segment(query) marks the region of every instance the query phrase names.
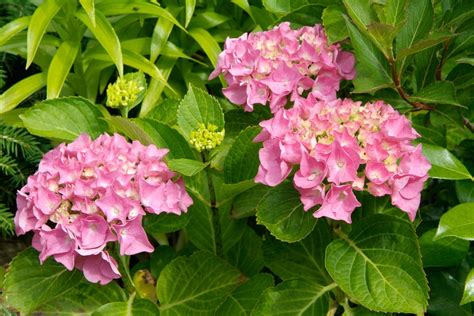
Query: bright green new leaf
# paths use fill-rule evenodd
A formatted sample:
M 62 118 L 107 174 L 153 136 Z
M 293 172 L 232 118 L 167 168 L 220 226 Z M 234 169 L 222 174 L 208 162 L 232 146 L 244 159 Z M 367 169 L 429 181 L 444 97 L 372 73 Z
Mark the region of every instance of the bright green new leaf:
M 245 316 L 250 315 L 262 294 L 267 289 L 274 285 L 273 275 L 265 273 L 261 273 L 253 276 L 244 284 L 240 286 L 231 293 L 223 304 L 219 308 L 216 313 L 216 315 L 222 315 Z
M 213 313 L 226 298 L 239 284 L 241 275 L 239 271 L 223 260 L 207 252 L 200 251 L 194 253 L 189 257 L 179 257 L 174 260 L 163 269 L 157 283 L 157 294 L 160 304 L 160 315 L 180 315 L 192 313 L 197 314 Z
M 411 98 L 413 101 L 417 101 L 426 103 L 443 104 L 448 104 L 457 106 L 461 106 L 457 100 L 456 95 L 455 87 L 453 83 L 448 81 L 439 81 L 435 83 L 426 87 L 414 94 Z
M 28 27 L 31 17 L 29 16 L 25 16 L 14 20 L 6 24 L 0 28 L 0 47 L 4 45 L 8 40 Z
M 468 240 L 474 240 L 474 203 L 464 203 L 456 206 L 452 208 L 441 217 L 436 235 L 436 239 L 450 236 Z
M 0 114 L 7 112 L 13 109 L 30 96 L 34 93 L 42 88 L 46 85 L 46 79 L 47 77 L 45 73 L 39 73 L 28 77 L 16 83 L 3 93 L 0 96 Z
M 465 166 L 452 154 L 446 149 L 438 146 L 427 144 L 423 144 L 423 153 L 428 160 L 432 166 L 429 172 L 430 177 L 441 179 L 456 180 L 468 179 L 472 179 L 471 175 Z
M 47 99 L 53 99 L 59 96 L 64 83 L 70 71 L 79 50 L 80 42 L 76 41 L 64 41 L 58 49 L 55 54 L 52 60 L 48 70 L 47 81 Z
M 350 37 L 355 50 L 356 60 L 356 68 L 357 76 L 353 82 L 357 93 L 370 92 L 374 92 L 380 89 L 391 86 L 393 82 L 391 77 L 388 63 L 368 38 L 364 35 L 346 18 L 346 24 L 349 31 Z
M 474 301 L 474 269 L 471 269 L 471 270 L 466 279 L 464 289 L 462 300 L 461 299 L 460 305 L 463 305 Z
M 80 3 L 83 8 L 88 15 L 90 19 L 93 26 L 95 27 L 95 9 L 94 0 L 79 0 Z
M 469 248 L 469 241 L 464 240 L 452 237 L 447 237 L 436 240 L 432 239 L 436 236 L 436 229 L 432 229 L 423 234 L 419 239 L 422 258 L 424 267 L 444 267 L 455 266 L 461 263 L 461 262 L 467 255 Z
M 174 25 L 170 20 L 160 17 L 157 21 L 154 28 L 152 37 L 151 41 L 150 54 L 150 61 L 154 64 L 162 50 L 168 42 L 169 35 L 170 35 Z M 174 15 L 177 15 L 181 9 L 174 8 L 170 7 L 172 8 L 167 8 L 168 11 Z
M 345 21 L 343 16 L 344 12 L 342 7 L 337 6 L 328 6 L 323 10 L 322 19 L 323 25 L 328 38 L 328 43 L 334 43 L 342 40 L 350 36 L 349 35 Z
M 325 250 L 331 239 L 331 235 L 327 223 L 321 218 L 317 223 L 312 233 L 304 239 L 294 243 L 283 243 L 273 238 L 269 238 L 264 241 L 263 248 L 265 266 L 283 280 L 287 280 L 295 278 L 303 278 L 308 280 L 312 280 L 316 283 L 326 285 L 332 282 L 325 268 L 324 262 L 325 258 Z
M 311 233 L 316 223 L 316 219 L 312 216 L 312 211 L 304 211 L 303 206 L 300 201 L 300 196 L 291 183 L 285 182 L 269 191 L 260 202 L 257 208 L 257 223 L 263 225 L 279 240 L 287 242 L 295 242 L 301 240 Z
M 25 126 L 29 132 L 35 135 L 56 140 L 67 140 L 71 141 L 75 139 L 82 133 L 86 133 L 94 139 L 107 130 L 107 123 L 102 119 L 103 115 L 97 106 L 86 99 L 78 97 L 66 97 L 51 100 L 47 100 L 37 104 L 20 116 Z
M 171 170 L 179 173 L 185 176 L 189 176 L 190 177 L 198 173 L 207 167 L 208 163 L 204 163 L 200 161 L 189 159 L 172 159 L 167 162 L 168 166 Z
M 350 297 L 362 305 L 374 311 L 411 313 L 419 314 L 426 311 L 428 296 L 428 284 L 423 270 L 417 237 L 411 223 L 389 215 L 377 214 L 352 225 L 352 229 L 349 235 L 339 231 L 340 239 L 332 241 L 326 249 L 326 256 L 325 261 L 328 272 L 341 289 Z
M 69 290 L 78 285 L 82 278 L 82 274 L 79 270 L 69 271 L 62 265 L 50 258 L 41 265 L 38 258 L 38 252 L 32 248 L 28 248 L 15 257 L 10 264 L 9 269 L 5 277 L 2 295 L 8 304 L 23 313 L 28 314 L 34 311 L 38 307 L 65 293 Z
M 260 133 L 261 127 L 248 127 L 239 134 L 229 151 L 225 159 L 224 166 L 224 175 L 226 183 L 236 183 L 255 178 L 259 164 L 259 159 L 258 154 L 261 144 L 253 142 L 253 139 Z
M 214 67 L 216 67 L 219 53 L 222 52 L 219 45 L 211 34 L 207 31 L 201 28 L 193 28 L 189 30 L 189 34 L 200 46 L 206 54 Z
M 190 86 L 187 93 L 181 102 L 178 111 L 177 117 L 178 125 L 186 138 L 189 139 L 192 132 L 197 130 L 200 128 L 200 124 L 204 124 L 207 128 L 210 123 L 211 124 L 217 127 L 216 132 L 220 132 L 224 127 L 224 116 L 220 105 L 217 99 L 209 94 L 205 91 L 195 87 Z
M 65 1 L 55 0 L 46 0 L 35 10 L 31 18 L 29 25 L 27 39 L 27 60 L 26 67 L 28 68 L 32 63 L 41 41 L 45 33 L 47 28 L 51 21 L 65 3 Z
M 95 15 L 95 27 L 92 23 L 86 12 L 82 9 L 76 12 L 76 16 L 81 22 L 85 24 L 98 41 L 106 51 L 117 68 L 120 76 L 123 76 L 123 58 L 121 48 L 120 41 L 111 24 L 100 10 L 96 10 Z
M 194 13 L 195 8 L 196 4 L 196 0 L 187 0 L 185 1 L 186 13 L 185 26 L 186 28 L 189 24 L 191 20 Z
M 252 314 L 256 316 L 277 315 L 300 315 L 304 316 L 321 315 L 326 315 L 330 308 L 329 304 L 330 298 L 329 292 L 338 286 L 335 283 L 325 286 L 318 284 L 311 280 L 299 279 L 293 279 L 284 281 L 273 288 L 269 288 L 263 293 Z

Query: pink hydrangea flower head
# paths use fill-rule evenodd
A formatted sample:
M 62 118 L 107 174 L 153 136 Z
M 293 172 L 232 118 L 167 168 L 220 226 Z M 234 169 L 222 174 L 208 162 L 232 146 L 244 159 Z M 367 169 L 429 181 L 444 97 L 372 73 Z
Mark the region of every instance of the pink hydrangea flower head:
M 422 145 L 415 146 L 412 142 L 418 135 L 407 119 L 388 105 L 380 101 L 364 104 L 347 99 L 321 100 L 310 94 L 307 98 L 297 98 L 293 107 L 288 109 L 282 108 L 277 111 L 272 119 L 261 122 L 262 131 L 253 141 L 263 142 L 263 148 L 259 151 L 260 165 L 255 181 L 271 186 L 277 186 L 289 176 L 292 169 L 296 170 L 293 176 L 294 186 L 299 193 L 305 210 L 321 205 L 314 213 L 315 217 L 327 217 L 351 223 L 351 213 L 360 205 L 353 191 L 366 191 L 375 196 L 390 195 L 392 203 L 408 214 L 413 221 L 419 206 L 421 191 L 431 165 L 422 154 Z
M 210 80 L 222 73 L 229 85 L 222 93 L 233 103 L 243 106 L 245 111 L 253 111 L 254 104 L 265 104 L 269 103 L 272 113 L 275 113 L 287 103 L 288 99 L 293 100 L 305 93 L 309 93 L 321 100 L 334 100 L 341 80 L 352 80 L 355 75 L 354 65 L 355 61 L 353 53 L 342 51 L 339 44 L 328 44 L 327 38 L 321 25 L 293 30 L 287 21 L 268 31 L 245 34 L 238 38 L 227 38 L 223 52 L 219 55 L 217 67 L 210 75 Z
M 132 255 L 142 252 L 152 252 L 153 248 L 142 226 L 142 218 L 147 213 L 173 213 L 179 215 L 186 211 L 193 202 L 185 189 L 183 180 L 170 170 L 163 159 L 168 152 L 153 145 L 145 146 L 137 141 L 130 143 L 123 136 L 103 134 L 93 141 L 86 135 L 82 135 L 68 145 L 62 144 L 44 155 L 37 172 L 28 178 L 27 184 L 17 193 L 17 202 L 18 210 L 15 217 L 16 232 L 19 235 L 34 231 L 33 247 L 39 251 L 41 264 L 50 256 L 70 270 L 78 267 L 89 281 L 105 284 L 120 276 L 116 262 L 108 253 L 109 243 L 118 242 L 121 255 Z

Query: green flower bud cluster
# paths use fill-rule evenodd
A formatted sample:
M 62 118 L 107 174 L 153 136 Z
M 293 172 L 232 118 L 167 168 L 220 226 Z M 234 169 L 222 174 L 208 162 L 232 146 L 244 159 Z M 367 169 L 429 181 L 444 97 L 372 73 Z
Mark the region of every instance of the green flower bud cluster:
M 107 92 L 107 106 L 114 108 L 126 107 L 133 106 L 138 97 L 139 93 L 145 88 L 139 84 L 136 80 L 129 80 L 125 78 L 118 78 L 116 82 L 108 85 Z
M 192 132 L 190 136 L 190 144 L 194 147 L 200 152 L 204 150 L 210 150 L 221 144 L 223 140 L 225 133 L 225 129 L 217 133 L 217 126 L 209 123 L 206 128 L 205 124 L 201 123 L 198 129 Z

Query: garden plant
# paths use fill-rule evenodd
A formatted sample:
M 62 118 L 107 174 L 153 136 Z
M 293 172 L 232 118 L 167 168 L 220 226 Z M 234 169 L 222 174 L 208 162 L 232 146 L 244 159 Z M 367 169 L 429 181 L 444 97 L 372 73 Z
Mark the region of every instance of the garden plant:
M 5 315 L 214 315 L 473 315 L 474 294 L 474 179 L 474 4 L 473 0 L 79 0 L 4 0 L 0 9 L 0 191 L 0 311 Z

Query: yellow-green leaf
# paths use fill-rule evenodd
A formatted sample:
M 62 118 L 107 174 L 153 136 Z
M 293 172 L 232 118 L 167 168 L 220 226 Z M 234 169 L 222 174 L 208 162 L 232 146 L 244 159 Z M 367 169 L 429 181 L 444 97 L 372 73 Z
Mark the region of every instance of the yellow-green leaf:
M 12 86 L 0 96 L 0 113 L 3 113 L 12 110 L 28 97 L 46 85 L 46 73 L 39 73 L 28 77 L 18 82 Z
M 80 42 L 74 41 L 64 41 L 58 49 L 53 58 L 50 65 L 48 70 L 47 81 L 47 98 L 50 99 L 58 97 L 60 93 L 67 76 L 68 75 L 76 57 L 78 51 Z
M 21 17 L 10 22 L 0 28 L 0 46 L 2 46 L 11 38 L 20 32 L 27 28 L 31 18 L 30 16 L 24 16 L 26 17 Z
M 79 1 L 81 5 L 88 15 L 94 27 L 96 26 L 95 21 L 95 9 L 94 0 L 79 0 Z
M 189 22 L 190 22 L 194 12 L 196 4 L 196 0 L 187 0 L 185 1 L 186 5 L 186 15 L 185 26 L 186 28 L 189 24 Z

